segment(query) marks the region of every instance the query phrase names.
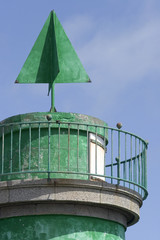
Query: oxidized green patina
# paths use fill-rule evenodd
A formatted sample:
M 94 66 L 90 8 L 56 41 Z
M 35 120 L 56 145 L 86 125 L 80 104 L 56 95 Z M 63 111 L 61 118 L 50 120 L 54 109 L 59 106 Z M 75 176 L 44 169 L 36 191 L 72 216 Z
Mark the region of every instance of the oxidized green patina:
M 54 11 L 51 12 L 44 25 L 32 49 L 17 78 L 17 83 L 49 83 L 52 85 L 54 80 L 56 84 L 57 83 L 67 83 L 88 82 L 89 78 L 80 61 L 66 34 L 65 34 L 64 30 L 57 17 Z
M 57 17 L 54 11 L 51 12 L 44 25 L 32 49 L 17 78 L 16 83 L 49 83 L 49 92 L 52 88 L 52 105 L 51 110 L 55 109 L 54 108 L 54 83 L 75 83 L 90 82 L 89 76 L 88 76 L 79 59 L 72 45 L 64 31 L 64 30 Z
M 115 222 L 100 219 L 96 218 L 84 217 L 64 215 L 42 215 L 40 216 L 30 216 L 10 218 L 2 220 L 0 220 L 0 232 L 1 240 L 35 240 L 68 240 L 66 239 L 75 240 L 125 240 L 125 230 L 123 226 Z
M 44 178 L 48 177 L 53 178 L 65 178 L 88 179 L 88 177 L 85 173 L 89 173 L 88 156 L 89 152 L 88 148 L 89 140 L 89 133 L 91 132 L 105 137 L 107 144 L 107 132 L 104 132 L 104 128 L 95 128 L 92 124 L 107 126 L 107 124 L 100 120 L 86 115 L 71 113 L 57 113 L 34 113 L 19 115 L 7 119 L 0 123 L 3 124 L 9 124 L 5 127 L 1 127 L 0 136 L 0 169 L 3 169 L 1 180 L 8 180 L 28 178 Z M 83 173 L 85 175 L 72 174 L 72 172 Z M 70 174 L 63 173 L 63 172 L 70 172 Z M 62 173 L 52 173 L 58 171 Z M 5 173 L 11 173 L 6 176 Z M 47 120 L 49 116 L 50 121 Z M 13 174 L 17 172 L 19 174 Z

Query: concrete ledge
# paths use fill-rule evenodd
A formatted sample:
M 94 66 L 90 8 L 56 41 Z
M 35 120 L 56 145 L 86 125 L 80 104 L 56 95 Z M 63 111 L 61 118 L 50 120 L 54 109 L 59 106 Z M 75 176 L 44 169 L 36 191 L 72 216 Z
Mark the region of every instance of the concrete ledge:
M 121 213 L 112 209 L 97 207 L 99 206 L 93 206 L 80 204 L 66 203 L 48 202 L 44 202 L 42 203 L 39 202 L 30 204 L 22 203 L 24 204 L 16 204 L 8 206 L 4 205 L 1 209 L 0 207 L 0 218 L 4 218 L 20 216 L 41 215 L 48 215 L 55 214 L 83 216 L 100 218 L 117 222 L 121 224 L 126 228 L 127 226 L 127 221 L 126 216 L 125 216 Z
M 17 180 L 0 182 L 0 218 L 4 218 L 8 217 L 30 215 L 53 214 L 60 214 L 75 215 L 96 217 L 110 220 L 118 222 L 126 227 L 135 223 L 139 220 L 139 209 L 142 204 L 141 196 L 134 191 L 118 185 L 109 184 L 105 182 L 99 182 L 82 180 L 66 179 L 42 179 L 32 180 L 26 179 L 28 180 Z

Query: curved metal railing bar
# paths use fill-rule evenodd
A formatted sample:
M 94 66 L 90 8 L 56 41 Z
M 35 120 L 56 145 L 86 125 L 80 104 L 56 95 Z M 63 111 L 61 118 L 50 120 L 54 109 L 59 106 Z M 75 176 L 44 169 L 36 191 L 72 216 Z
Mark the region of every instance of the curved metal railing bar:
M 42 178 L 46 177 L 51 178 L 53 177 L 60 178 L 66 177 L 88 179 L 95 178 L 96 181 L 106 181 L 113 184 L 117 184 L 133 190 L 139 193 L 144 200 L 148 196 L 147 187 L 147 171 L 146 152 L 148 145 L 146 141 L 136 135 L 129 132 L 113 128 L 106 126 L 75 122 L 45 121 L 36 121 L 32 122 L 23 122 L 0 124 L 0 181 L 25 178 L 32 178 L 37 177 Z M 99 153 L 104 159 L 104 166 L 99 157 Z M 91 139 L 90 134 L 93 134 L 94 139 Z M 107 152 L 104 154 L 104 149 Z

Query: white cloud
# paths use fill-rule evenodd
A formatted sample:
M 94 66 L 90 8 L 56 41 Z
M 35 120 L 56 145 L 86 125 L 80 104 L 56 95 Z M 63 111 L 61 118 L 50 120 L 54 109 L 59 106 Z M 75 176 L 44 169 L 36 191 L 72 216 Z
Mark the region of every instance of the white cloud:
M 69 36 L 69 38 L 73 44 L 73 46 L 75 42 L 79 45 L 81 45 L 83 42 L 84 37 L 85 39 L 85 41 L 88 34 L 92 33 L 94 27 L 93 20 L 90 16 L 84 15 L 74 15 L 76 16 L 71 16 L 67 21 L 63 23 L 63 26 L 67 35 Z
M 132 32 L 128 34 L 123 32 L 115 38 L 111 39 L 102 31 L 95 35 L 93 39 L 82 47 L 79 51 L 81 58 L 84 59 L 85 63 L 98 71 L 98 72 L 103 71 L 103 72 L 113 74 L 113 77 L 118 77 L 124 81 L 127 82 L 134 79 L 139 79 L 148 73 L 148 71 L 152 71 L 154 67 L 158 67 L 157 63 L 160 62 L 160 51 L 159 47 L 160 33 L 158 30 L 159 28 L 160 20 L 159 23 L 149 23 L 144 26 L 142 26 Z
M 143 81 L 149 75 L 153 75 L 155 70 L 160 77 L 160 72 L 159 68 L 160 62 L 160 50 L 159 46 L 160 38 L 160 33 L 159 29 L 160 23 L 160 18 L 151 19 L 146 22 L 141 22 L 137 21 L 132 27 L 121 31 L 114 29 L 114 34 L 108 32 L 101 24 L 97 22 L 98 28 L 95 24 L 94 18 L 91 22 L 91 18 L 82 17 L 78 16 L 79 17 L 72 18 L 72 22 L 70 26 L 68 25 L 68 36 L 74 36 L 75 45 L 78 46 L 78 54 L 93 82 L 93 85 L 88 95 L 93 101 L 92 96 L 96 96 L 94 108 L 98 109 L 104 102 L 104 98 L 109 99 L 108 106 L 110 106 L 116 102 L 120 94 L 131 84 L 138 81 Z M 79 47 L 79 37 L 85 36 L 87 30 L 87 39 L 83 39 L 83 44 Z M 153 81 L 153 79 L 148 79 L 148 81 Z M 88 36 L 91 36 L 89 40 Z

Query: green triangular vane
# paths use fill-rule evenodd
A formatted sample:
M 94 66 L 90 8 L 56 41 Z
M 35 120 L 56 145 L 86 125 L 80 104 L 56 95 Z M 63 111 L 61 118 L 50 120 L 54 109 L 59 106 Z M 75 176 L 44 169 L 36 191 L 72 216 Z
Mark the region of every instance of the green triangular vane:
M 18 83 L 49 83 L 49 89 L 51 89 L 53 83 L 72 83 L 91 82 L 79 59 L 69 40 L 64 31 L 62 26 L 59 21 L 54 11 L 51 12 L 44 25 L 30 53 L 20 72 L 16 81 Z

